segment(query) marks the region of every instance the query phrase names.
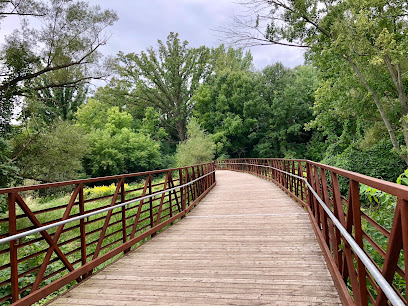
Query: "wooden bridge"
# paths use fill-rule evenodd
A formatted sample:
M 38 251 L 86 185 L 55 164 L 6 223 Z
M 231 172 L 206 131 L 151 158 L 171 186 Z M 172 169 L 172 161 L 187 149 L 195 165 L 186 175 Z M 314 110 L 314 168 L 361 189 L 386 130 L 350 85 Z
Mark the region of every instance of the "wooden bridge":
M 28 305 L 76 283 L 74 287 L 51 301 L 51 305 L 226 305 L 367 305 L 406 304 L 406 268 L 408 245 L 408 188 L 343 170 L 304 160 L 245 159 L 217 162 L 217 170 L 228 170 L 215 172 L 214 163 L 189 167 L 95 179 L 4 189 L 0 193 L 7 193 L 9 200 L 9 233 L 1 236 L 0 242 L 9 242 L 9 248 L 3 248 L 0 254 L 8 254 L 10 259 L 0 269 L 11 273 L 9 279 L 3 280 L 0 286 L 10 285 L 12 291 L 2 299 L 6 302 L 11 299 L 14 304 Z M 360 182 L 397 196 L 397 203 L 390 230 L 381 225 L 361 209 L 358 186 Z M 73 191 L 68 204 L 34 211 L 29 206 L 23 196 L 27 191 L 50 188 L 66 188 L 72 186 Z M 87 188 L 83 185 L 118 180 L 113 194 L 87 198 Z M 143 177 L 143 183 L 136 187 L 125 184 L 125 180 L 134 181 Z M 23 264 L 38 257 L 41 261 L 25 270 Z M 21 251 L 45 241 L 45 245 L 31 252 Z M 341 191 L 343 180 L 348 179 L 347 198 Z M 51 212 L 60 210 L 61 218 L 50 217 Z M 379 238 L 378 233 L 387 239 L 386 247 Z M 99 201 L 98 209 L 90 205 Z M 27 275 L 33 276 L 23 284 Z
M 216 173 L 217 185 L 187 217 L 142 246 L 81 284 L 50 305 L 129 305 L 133 304 L 168 305 L 174 304 L 231 305 L 290 304 L 340 304 L 340 300 L 309 220 L 307 213 L 274 184 L 248 174 L 227 171 Z

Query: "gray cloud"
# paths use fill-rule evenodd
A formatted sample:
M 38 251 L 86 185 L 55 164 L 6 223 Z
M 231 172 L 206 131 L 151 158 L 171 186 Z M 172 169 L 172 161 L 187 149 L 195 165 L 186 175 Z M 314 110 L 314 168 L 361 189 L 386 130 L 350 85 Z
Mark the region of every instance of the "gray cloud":
M 130 1 L 119 0 L 115 1 L 109 0 L 93 0 L 89 2 L 99 5 L 103 8 L 109 8 L 114 10 L 118 13 L 119 21 L 110 29 L 112 37 L 102 51 L 107 54 L 114 55 L 120 50 L 126 53 L 133 52 L 137 53 L 151 46 L 156 46 L 158 39 L 165 40 L 169 32 L 178 32 L 181 39 L 189 41 L 190 46 L 197 47 L 203 45 L 212 47 L 221 44 L 216 35 L 211 29 L 231 24 L 232 15 L 242 13 L 242 7 L 229 0 L 144 0 Z M 259 46 L 251 48 L 256 68 L 261 69 L 267 65 L 272 64 L 279 61 L 290 68 L 304 63 L 303 50 L 284 46 Z
M 230 25 L 234 14 L 243 14 L 243 8 L 232 0 L 115 0 L 89 0 L 90 4 L 99 5 L 105 9 L 109 8 L 115 10 L 119 17 L 119 21 L 107 31 L 112 35 L 107 44 L 100 49 L 106 55 L 115 55 L 120 51 L 127 53 L 133 52 L 137 53 L 151 46 L 156 47 L 158 39 L 165 40 L 169 32 L 178 32 L 182 40 L 187 40 L 193 48 L 204 45 L 211 47 L 217 46 L 221 43 L 212 29 Z M 250 48 L 254 59 L 255 68 L 261 69 L 267 65 L 272 64 L 278 61 L 291 68 L 304 63 L 303 50 L 284 46 L 259 46 Z M 2 33 L 0 37 L 0 43 L 4 42 L 4 36 L 11 33 L 13 29 L 17 28 L 20 22 L 17 17 L 9 17 L 0 24 Z M 34 20 L 30 20 L 31 24 L 35 24 Z

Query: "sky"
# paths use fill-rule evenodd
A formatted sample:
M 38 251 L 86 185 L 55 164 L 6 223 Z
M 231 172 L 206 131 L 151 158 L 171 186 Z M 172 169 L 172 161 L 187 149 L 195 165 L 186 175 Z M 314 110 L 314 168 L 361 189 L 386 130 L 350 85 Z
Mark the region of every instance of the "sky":
M 165 41 L 170 32 L 178 32 L 181 40 L 187 40 L 192 48 L 204 45 L 210 47 L 216 47 L 221 43 L 216 32 L 211 29 L 232 25 L 232 17 L 243 13 L 243 7 L 232 0 L 114 0 L 89 0 L 90 3 L 99 5 L 105 9 L 112 9 L 117 12 L 119 19 L 114 26 L 109 29 L 112 35 L 108 43 L 101 51 L 106 54 L 115 55 L 119 50 L 128 53 L 133 52 L 138 53 L 151 46 L 156 47 L 158 39 Z M 259 46 L 251 48 L 255 67 L 261 69 L 268 65 L 279 61 L 291 68 L 304 63 L 303 50 L 282 46 Z
M 178 32 L 181 40 L 187 40 L 190 47 L 198 47 L 204 45 L 208 47 L 215 47 L 222 43 L 216 32 L 212 29 L 231 26 L 233 16 L 245 13 L 244 8 L 233 0 L 86 0 L 91 4 L 100 6 L 104 9 L 112 9 L 117 12 L 119 19 L 112 27 L 108 28 L 108 32 L 111 36 L 107 44 L 99 50 L 106 55 L 115 55 L 120 51 L 127 53 L 133 52 L 138 53 L 152 46 L 156 48 L 158 39 L 165 41 L 170 32 Z M 286 66 L 291 68 L 304 63 L 303 50 L 297 48 L 272 45 L 268 46 L 259 46 L 250 48 L 253 58 L 255 68 L 260 69 L 280 61 Z M 19 26 L 20 20 L 16 17 L 9 17 L 1 22 L 0 42 L 4 42 L 4 37 Z M 30 20 L 31 25 L 34 20 Z

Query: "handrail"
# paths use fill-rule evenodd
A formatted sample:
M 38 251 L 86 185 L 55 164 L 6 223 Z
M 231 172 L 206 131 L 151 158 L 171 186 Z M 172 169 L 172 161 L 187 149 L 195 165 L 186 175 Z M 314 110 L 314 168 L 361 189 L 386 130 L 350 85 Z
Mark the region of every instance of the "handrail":
M 0 270 L 2 277 L 0 281 L 0 303 L 10 302 L 14 305 L 30 305 L 75 281 L 82 282 L 104 263 L 130 251 L 134 247 L 142 243 L 181 218 L 185 217 L 216 184 L 214 162 L 190 166 L 95 178 L 0 189 L 0 194 L 8 195 L 8 217 L 0 218 Z M 27 192 L 56 187 L 64 187 L 63 203 L 52 203 L 44 208 L 37 205 L 31 206 Z M 105 189 L 87 189 L 95 184 L 113 180 L 113 185 Z
M 13 192 L 17 192 L 31 190 L 37 190 L 49 188 L 59 187 L 76 184 L 94 183 L 97 182 L 106 181 L 124 178 L 131 178 L 131 177 L 155 174 L 160 174 L 166 172 L 190 168 L 188 167 L 181 167 L 179 168 L 172 168 L 156 170 L 133 173 L 131 173 L 99 177 L 72 180 L 59 182 L 46 183 L 34 185 L 14 187 L 4 188 L 0 189 L 0 194 L 5 194 Z M 195 167 L 202 166 L 207 164 L 198 164 L 193 166 Z
M 177 186 L 173 188 L 167 189 L 163 191 L 157 192 L 146 196 L 131 200 L 112 206 L 75 217 L 66 220 L 60 221 L 44 226 L 40 227 L 27 231 L 0 239 L 0 245 L 4 243 L 12 241 L 30 235 L 62 225 L 87 218 L 101 213 L 113 210 L 120 207 L 154 197 L 155 196 L 170 192 L 181 188 L 186 187 L 202 179 L 203 178 L 215 173 L 215 169 L 214 171 L 208 173 L 185 184 Z
M 339 230 L 355 252 L 357 256 L 361 259 L 365 266 L 371 273 L 374 278 L 378 284 L 382 289 L 384 293 L 393 305 L 404 306 L 405 304 L 376 267 L 365 253 L 363 249 L 362 250 L 354 239 L 341 224 L 317 193 L 305 178 L 299 176 L 283 170 L 274 167 L 262 165 L 246 163 L 222 163 L 222 165 L 228 164 L 235 165 L 239 164 L 244 165 L 254 166 L 272 169 L 304 181 L 319 203 Z

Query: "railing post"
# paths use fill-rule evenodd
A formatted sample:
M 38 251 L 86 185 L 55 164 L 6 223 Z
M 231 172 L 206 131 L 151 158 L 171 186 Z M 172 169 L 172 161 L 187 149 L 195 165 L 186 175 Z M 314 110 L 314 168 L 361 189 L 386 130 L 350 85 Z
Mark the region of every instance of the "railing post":
M 215 183 L 216 179 L 215 174 L 215 172 L 213 172 L 212 176 L 212 180 L 211 185 Z M 216 165 L 213 161 L 212 167 L 212 171 L 214 171 L 215 171 L 216 167 Z
M 180 189 L 181 209 L 184 213 L 186 209 L 185 197 L 184 194 L 185 187 L 181 187 Z M 182 169 L 179 169 L 179 185 L 183 185 L 184 183 L 183 177 L 183 173 Z M 186 216 L 184 215 L 181 217 L 183 218 Z
M 307 181 L 310 186 L 313 186 L 312 181 L 312 176 L 311 167 L 308 161 L 306 161 L 306 169 Z M 304 191 L 308 192 L 307 193 L 307 203 L 311 210 L 312 212 L 314 207 L 312 206 L 313 196 L 309 189 L 308 189 Z
M 404 257 L 405 265 L 405 283 L 407 287 L 408 285 L 408 201 L 404 199 L 405 200 L 401 200 L 400 210 L 401 216 L 401 226 L 402 230 L 401 231 L 402 239 L 403 245 L 402 243 L 402 248 Z
M 391 229 L 389 240 L 387 247 L 386 254 L 382 271 L 382 274 L 386 280 L 390 283 L 392 283 L 400 254 L 400 251 L 403 246 L 403 239 L 405 235 L 405 247 L 407 243 L 407 233 L 402 230 L 403 229 L 402 225 L 404 224 L 406 230 L 408 220 L 405 220 L 408 216 L 406 215 L 408 202 L 400 198 L 398 198 Z M 387 299 L 383 291 L 380 289 L 375 305 L 376 306 L 383 305 L 387 305 Z M 407 251 L 405 248 L 404 252 L 404 256 L 407 256 Z M 405 269 L 405 275 L 407 279 L 407 269 Z M 403 222 L 402 217 L 406 218 Z M 403 258 L 407 261 L 407 257 Z
M 359 182 L 352 180 L 350 182 L 351 189 L 352 207 L 353 211 L 355 239 L 359 246 L 359 247 L 363 249 L 363 237 L 361 221 L 361 211 L 359 193 Z M 366 269 L 363 263 L 360 258 L 357 258 L 357 267 L 358 271 L 357 271 L 359 286 L 359 292 L 361 303 L 364 306 L 368 305 L 367 286 L 366 273 Z M 355 291 L 354 294 L 358 294 Z
M 168 192 L 169 209 L 170 210 L 169 212 L 170 218 L 173 217 L 173 207 L 171 191 Z M 171 184 L 172 180 L 173 180 L 171 171 L 169 171 L 169 178 L 168 183 L 166 189 L 168 186 L 169 190 L 171 188 Z M 172 222 L 171 225 L 173 224 Z
M 149 207 L 150 221 L 150 225 L 152 229 L 154 227 L 153 212 L 153 200 L 151 196 L 149 199 Z M 152 193 L 152 178 L 150 175 L 149 180 L 149 187 L 148 185 L 149 191 L 149 195 L 153 194 Z M 156 234 L 157 233 L 152 233 L 151 238 L 153 238 Z
M 85 265 L 87 260 L 86 255 L 86 238 L 85 223 L 85 219 L 81 219 L 80 222 L 80 234 L 81 254 L 81 265 Z M 83 187 L 83 183 L 81 183 L 79 188 L 79 211 L 80 215 L 84 215 L 85 214 L 84 201 Z M 82 275 L 82 279 L 85 279 L 88 275 L 88 273 L 84 273 L 86 274 Z
M 122 224 L 122 241 L 124 244 L 127 240 L 127 236 L 126 219 L 126 206 L 122 206 L 121 210 Z M 125 201 L 125 191 L 124 176 L 121 181 L 121 203 L 124 203 Z M 129 249 L 128 249 L 124 251 L 124 254 L 128 253 L 131 250 Z
M 11 288 L 12 302 L 16 302 L 19 298 L 19 289 L 18 274 L 17 251 L 17 241 L 13 239 L 10 243 L 10 260 L 11 282 Z M 10 236 L 17 234 L 16 215 L 16 197 L 15 193 L 9 193 L 8 196 L 9 223 L 9 232 Z

